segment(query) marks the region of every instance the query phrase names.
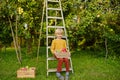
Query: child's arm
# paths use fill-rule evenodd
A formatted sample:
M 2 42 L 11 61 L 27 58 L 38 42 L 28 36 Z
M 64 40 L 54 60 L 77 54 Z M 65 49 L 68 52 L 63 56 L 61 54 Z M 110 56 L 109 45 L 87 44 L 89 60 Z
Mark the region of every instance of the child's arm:
M 71 54 L 67 48 L 67 44 L 65 40 L 65 47 L 68 52 L 69 56 L 71 56 Z
M 64 42 L 64 48 L 67 49 L 67 44 L 65 39 Z
M 50 51 L 51 49 L 52 54 L 55 54 L 55 43 L 53 39 L 51 46 Z

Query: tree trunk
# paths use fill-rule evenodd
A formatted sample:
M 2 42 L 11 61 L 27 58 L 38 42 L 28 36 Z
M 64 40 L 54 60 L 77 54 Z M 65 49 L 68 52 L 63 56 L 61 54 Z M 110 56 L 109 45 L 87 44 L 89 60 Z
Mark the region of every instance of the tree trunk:
M 21 52 L 20 43 L 18 39 L 18 15 L 16 15 L 16 32 L 15 30 L 16 34 L 16 39 L 15 37 L 16 43 L 16 47 L 19 53 L 19 57 L 21 61 Z
M 39 31 L 39 38 L 38 42 L 39 40 L 38 44 L 37 57 L 37 62 L 38 60 L 39 54 L 40 50 L 39 52 L 40 46 L 41 41 L 40 43 L 41 39 L 42 31 L 43 25 L 42 27 L 44 18 L 45 6 L 45 0 L 43 4 L 44 6 L 43 7 L 42 16 L 41 23 L 41 27 Z
M 27 54 L 30 54 L 32 51 L 32 38 L 26 39 L 27 41 Z
M 16 44 L 15 37 L 12 26 L 12 24 L 9 16 L 8 18 L 10 25 L 11 30 L 13 39 L 15 49 L 17 58 L 19 63 L 21 64 L 20 58 L 19 57 L 19 53 L 18 53 Z
M 80 15 L 77 15 L 77 23 L 80 23 Z
M 107 59 L 108 55 L 108 50 L 107 43 L 107 39 L 105 37 L 105 47 L 106 51 L 105 60 Z

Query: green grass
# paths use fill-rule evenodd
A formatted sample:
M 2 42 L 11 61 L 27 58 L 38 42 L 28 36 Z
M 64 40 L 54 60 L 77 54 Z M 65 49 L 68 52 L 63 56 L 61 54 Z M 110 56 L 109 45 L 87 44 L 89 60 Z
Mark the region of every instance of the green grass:
M 45 48 L 41 48 L 40 53 L 39 59 L 37 62 L 36 55 L 36 50 L 34 50 L 34 53 L 29 55 L 26 55 L 24 51 L 22 51 L 22 63 L 21 65 L 18 63 L 14 49 L 8 47 L 6 53 L 3 51 L 0 52 L 0 80 L 57 80 L 55 74 L 56 73 L 50 73 L 50 74 L 47 78 L 46 75 L 46 57 Z M 90 51 L 83 51 L 77 52 L 77 51 L 72 53 L 72 59 L 74 70 L 74 74 L 70 73 L 70 80 L 120 80 L 120 59 L 115 58 L 115 60 L 113 57 L 109 58 L 105 61 L 104 57 L 101 57 L 91 53 L 94 53 Z M 25 67 L 23 66 L 28 66 L 32 67 L 32 66 L 36 67 L 36 77 L 33 79 L 28 78 L 24 79 L 20 79 L 16 78 L 16 71 L 21 67 Z M 65 73 L 63 72 L 62 74 L 64 75 Z M 98 51 L 96 54 L 99 53 Z M 57 64 L 53 65 L 56 66 Z

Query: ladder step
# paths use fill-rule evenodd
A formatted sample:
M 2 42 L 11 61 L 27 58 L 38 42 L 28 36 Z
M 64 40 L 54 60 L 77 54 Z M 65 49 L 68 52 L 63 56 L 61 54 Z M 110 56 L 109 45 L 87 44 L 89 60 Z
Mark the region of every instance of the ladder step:
M 46 8 L 49 10 L 62 10 L 59 8 Z
M 48 72 L 56 72 L 58 70 L 55 68 L 50 68 L 52 69 L 48 69 Z M 62 68 L 62 71 L 66 71 L 66 68 Z M 70 71 L 72 71 L 72 68 L 70 68 Z
M 57 0 L 48 0 L 48 2 L 60 2 Z
M 48 46 L 47 49 L 50 49 L 50 46 Z
M 59 19 L 64 19 L 61 17 L 56 17 L 48 16 L 47 18 Z
M 55 38 L 55 36 L 47 36 L 47 38 Z M 62 38 L 67 38 L 67 36 L 62 36 Z
M 66 28 L 63 26 L 46 26 L 49 28 Z
M 46 59 L 48 60 L 55 60 L 57 59 L 53 57 L 49 57 L 49 58 Z
M 47 38 L 55 38 L 55 36 L 47 36 Z

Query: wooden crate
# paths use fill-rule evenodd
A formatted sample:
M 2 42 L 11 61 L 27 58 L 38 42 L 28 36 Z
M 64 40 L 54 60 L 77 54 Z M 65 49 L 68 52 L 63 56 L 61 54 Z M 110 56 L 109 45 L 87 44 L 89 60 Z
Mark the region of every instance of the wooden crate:
M 69 58 L 70 57 L 70 53 L 68 52 L 59 52 L 55 53 L 56 57 L 59 58 Z
M 31 67 L 29 68 L 21 68 L 18 70 L 17 71 L 17 78 L 35 78 L 35 67 Z

